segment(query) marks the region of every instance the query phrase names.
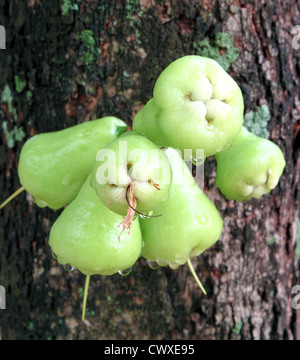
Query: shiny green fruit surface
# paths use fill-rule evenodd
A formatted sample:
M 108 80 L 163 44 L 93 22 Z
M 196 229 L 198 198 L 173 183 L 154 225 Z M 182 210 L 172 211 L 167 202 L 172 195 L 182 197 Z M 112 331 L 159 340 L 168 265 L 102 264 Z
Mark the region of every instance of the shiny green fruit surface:
M 160 202 L 168 198 L 171 178 L 171 168 L 168 159 L 160 147 L 135 131 L 125 133 L 98 152 L 97 161 L 93 169 L 91 183 L 100 199 L 110 209 L 121 215 L 125 216 L 128 211 L 128 189 L 132 187 L 132 194 L 136 202 L 135 209 L 143 213 L 147 213 L 154 210 Z
M 216 154 L 217 170 L 216 184 L 225 197 L 229 200 L 235 200 L 240 202 L 244 202 L 252 198 L 258 199 L 269 192 L 276 187 L 284 169 L 286 163 L 281 149 L 273 142 L 267 139 L 256 136 L 243 127 L 240 133 L 231 147 L 226 150 Z
M 94 120 L 70 127 L 56 132 L 44 133 L 36 135 L 28 140 L 24 145 L 21 152 L 19 161 L 18 172 L 20 182 L 29 193 L 34 197 L 35 201 L 39 206 L 43 207 L 47 206 L 52 209 L 59 209 L 74 199 L 90 172 L 96 159 L 96 155 L 99 149 L 100 149 L 126 131 L 127 125 L 120 119 L 113 117 L 105 117 L 100 119 Z
M 134 118 L 133 125 L 133 130 L 137 131 L 141 133 L 148 138 L 154 143 L 161 146 L 166 146 L 167 141 L 164 137 L 160 128 L 158 119 L 160 112 L 160 108 L 156 104 L 152 97 L 147 103 L 142 110 L 138 112 Z
M 151 105 L 150 112 L 147 105 L 133 120 L 133 128 L 143 133 L 152 141 L 158 141 L 160 145 L 169 146 L 179 149 L 183 152 L 187 149 L 192 149 L 195 155 L 196 149 L 203 149 L 206 158 L 230 146 L 241 129 L 243 121 L 243 98 L 240 88 L 230 75 L 214 60 L 196 55 L 189 55 L 176 60 L 164 69 L 156 81 L 153 92 L 153 99 L 155 106 Z
M 139 223 L 137 219 L 133 221 L 130 233 L 124 232 L 120 241 L 118 238 L 120 231 L 119 226 L 123 219 L 122 217 L 107 209 L 99 199 L 90 184 L 90 177 L 88 177 L 77 196 L 64 210 L 55 222 L 50 231 L 49 244 L 58 262 L 64 265 L 69 264 L 75 267 L 84 274 L 89 275 L 97 274 L 104 275 L 110 275 L 129 268 L 134 265 L 140 255 L 142 247 L 142 241 Z
M 169 264 L 170 267 L 175 268 L 185 263 L 190 258 L 197 256 L 213 245 L 219 238 L 222 232 L 223 222 L 215 206 L 202 191 L 193 178 L 189 169 L 176 150 L 169 148 L 166 152 L 171 164 L 173 176 L 169 198 L 157 207 L 155 214 L 162 214 L 158 217 L 145 219 L 139 218 L 144 243 L 142 256 L 148 260 L 163 265 Z

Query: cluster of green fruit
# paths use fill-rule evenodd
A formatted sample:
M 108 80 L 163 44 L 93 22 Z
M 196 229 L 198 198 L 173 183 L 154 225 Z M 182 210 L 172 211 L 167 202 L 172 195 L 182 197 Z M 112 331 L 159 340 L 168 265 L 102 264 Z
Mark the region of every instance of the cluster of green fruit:
M 52 252 L 59 263 L 70 269 L 77 269 L 86 275 L 83 309 L 83 319 L 85 312 L 87 292 L 91 275 L 127 274 L 140 257 L 146 258 L 151 267 L 168 266 L 173 269 L 187 263 L 201 289 L 205 292 L 191 264 L 190 259 L 201 254 L 218 240 L 222 232 L 223 222 L 215 206 L 198 186 L 181 154 L 189 148 L 192 160 L 197 160 L 198 149 L 203 149 L 205 157 L 215 155 L 217 163 L 217 174 L 216 185 L 228 200 L 245 201 L 251 198 L 259 198 L 273 189 L 277 184 L 285 166 L 285 160 L 279 147 L 269 140 L 260 138 L 248 132 L 243 126 L 243 98 L 239 87 L 226 71 L 214 60 L 197 56 L 186 56 L 171 63 L 159 76 L 155 84 L 153 96 L 142 110 L 134 117 L 132 130 L 121 120 L 114 117 L 107 117 L 80 124 L 57 132 L 36 135 L 27 141 L 21 151 L 18 170 L 21 188 L 2 204 L 1 208 L 24 190 L 30 192 L 38 206 L 54 209 L 64 209 L 51 228 L 49 242 Z

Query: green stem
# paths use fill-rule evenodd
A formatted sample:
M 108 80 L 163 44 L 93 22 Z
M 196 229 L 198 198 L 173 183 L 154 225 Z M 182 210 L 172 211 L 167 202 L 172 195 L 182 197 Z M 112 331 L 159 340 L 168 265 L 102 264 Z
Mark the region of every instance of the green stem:
M 204 294 L 204 295 L 208 295 L 207 294 L 205 290 L 196 273 L 194 269 L 190 260 L 191 259 L 187 259 L 187 263 L 191 272 L 194 277 L 194 278 L 196 281 L 201 290 Z
M 86 275 L 85 285 L 84 292 L 83 302 L 82 317 L 82 322 L 84 321 L 85 317 L 86 308 L 87 300 L 88 291 L 90 279 L 90 275 Z
M 0 209 L 2 209 L 4 207 L 17 196 L 25 190 L 25 188 L 23 187 L 21 187 L 8 198 L 0 205 Z

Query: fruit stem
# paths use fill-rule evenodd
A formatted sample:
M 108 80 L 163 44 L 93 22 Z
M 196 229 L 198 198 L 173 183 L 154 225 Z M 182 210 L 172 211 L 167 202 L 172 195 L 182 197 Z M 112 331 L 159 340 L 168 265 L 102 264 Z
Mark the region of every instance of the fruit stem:
M 135 212 L 135 210 L 134 210 L 137 204 L 137 201 L 134 196 L 134 185 L 131 184 L 127 187 L 126 192 L 126 199 L 127 203 L 129 206 L 126 217 L 125 218 L 119 225 L 119 226 L 122 225 L 123 227 L 121 232 L 119 236 L 118 235 L 118 240 L 120 243 L 120 239 L 123 232 L 127 229 L 130 234 L 130 231 L 134 216 Z M 129 200 L 128 197 L 128 191 L 129 193 Z
M 2 209 L 4 207 L 16 197 L 26 189 L 23 187 L 21 187 L 16 191 L 8 198 L 0 205 L 0 209 Z
M 126 200 L 129 207 L 130 208 L 136 213 L 144 217 L 145 218 L 155 217 L 159 217 L 163 215 L 152 215 L 144 214 L 135 209 L 130 203 L 128 197 L 128 192 L 130 185 L 129 185 L 126 190 Z M 159 188 L 158 190 L 160 190 Z
M 90 279 L 90 275 L 86 275 L 85 285 L 84 290 L 83 305 L 82 314 L 82 323 L 85 319 L 85 316 L 87 300 L 88 291 Z
M 196 273 L 194 269 L 190 260 L 191 259 L 187 259 L 187 263 L 191 272 L 193 276 L 204 295 L 208 295 L 207 294 L 205 290 Z

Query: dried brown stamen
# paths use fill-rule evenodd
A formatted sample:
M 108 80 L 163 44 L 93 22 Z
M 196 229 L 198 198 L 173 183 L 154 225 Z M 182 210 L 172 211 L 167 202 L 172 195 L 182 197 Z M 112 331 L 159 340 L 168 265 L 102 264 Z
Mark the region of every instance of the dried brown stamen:
M 126 192 L 126 200 L 129 206 L 126 217 L 125 218 L 120 224 L 119 226 L 123 225 L 123 228 L 118 238 L 118 239 L 120 243 L 120 238 L 123 232 L 127 229 L 128 229 L 128 233 L 130 234 L 130 230 L 135 212 L 135 208 L 137 204 L 137 201 L 134 196 L 134 186 L 135 185 L 131 184 L 127 187 Z M 129 198 L 128 195 L 128 191 L 129 193 Z
M 149 180 L 150 183 L 158 190 L 160 190 L 159 186 L 160 185 L 156 183 L 152 180 Z
M 134 186 L 135 185 L 131 184 L 126 188 L 126 200 L 129 208 L 128 209 L 127 214 L 125 218 L 119 225 L 119 226 L 123 225 L 123 228 L 118 238 L 118 239 L 120 243 L 120 238 L 123 232 L 127 229 L 128 229 L 128 233 L 130 234 L 130 230 L 133 220 L 135 212 L 136 213 L 144 217 L 144 218 L 151 217 L 158 217 L 163 215 L 152 215 L 144 214 L 136 210 L 137 202 L 137 201 L 134 196 Z M 154 187 L 159 190 L 158 185 L 159 184 L 153 183 Z

